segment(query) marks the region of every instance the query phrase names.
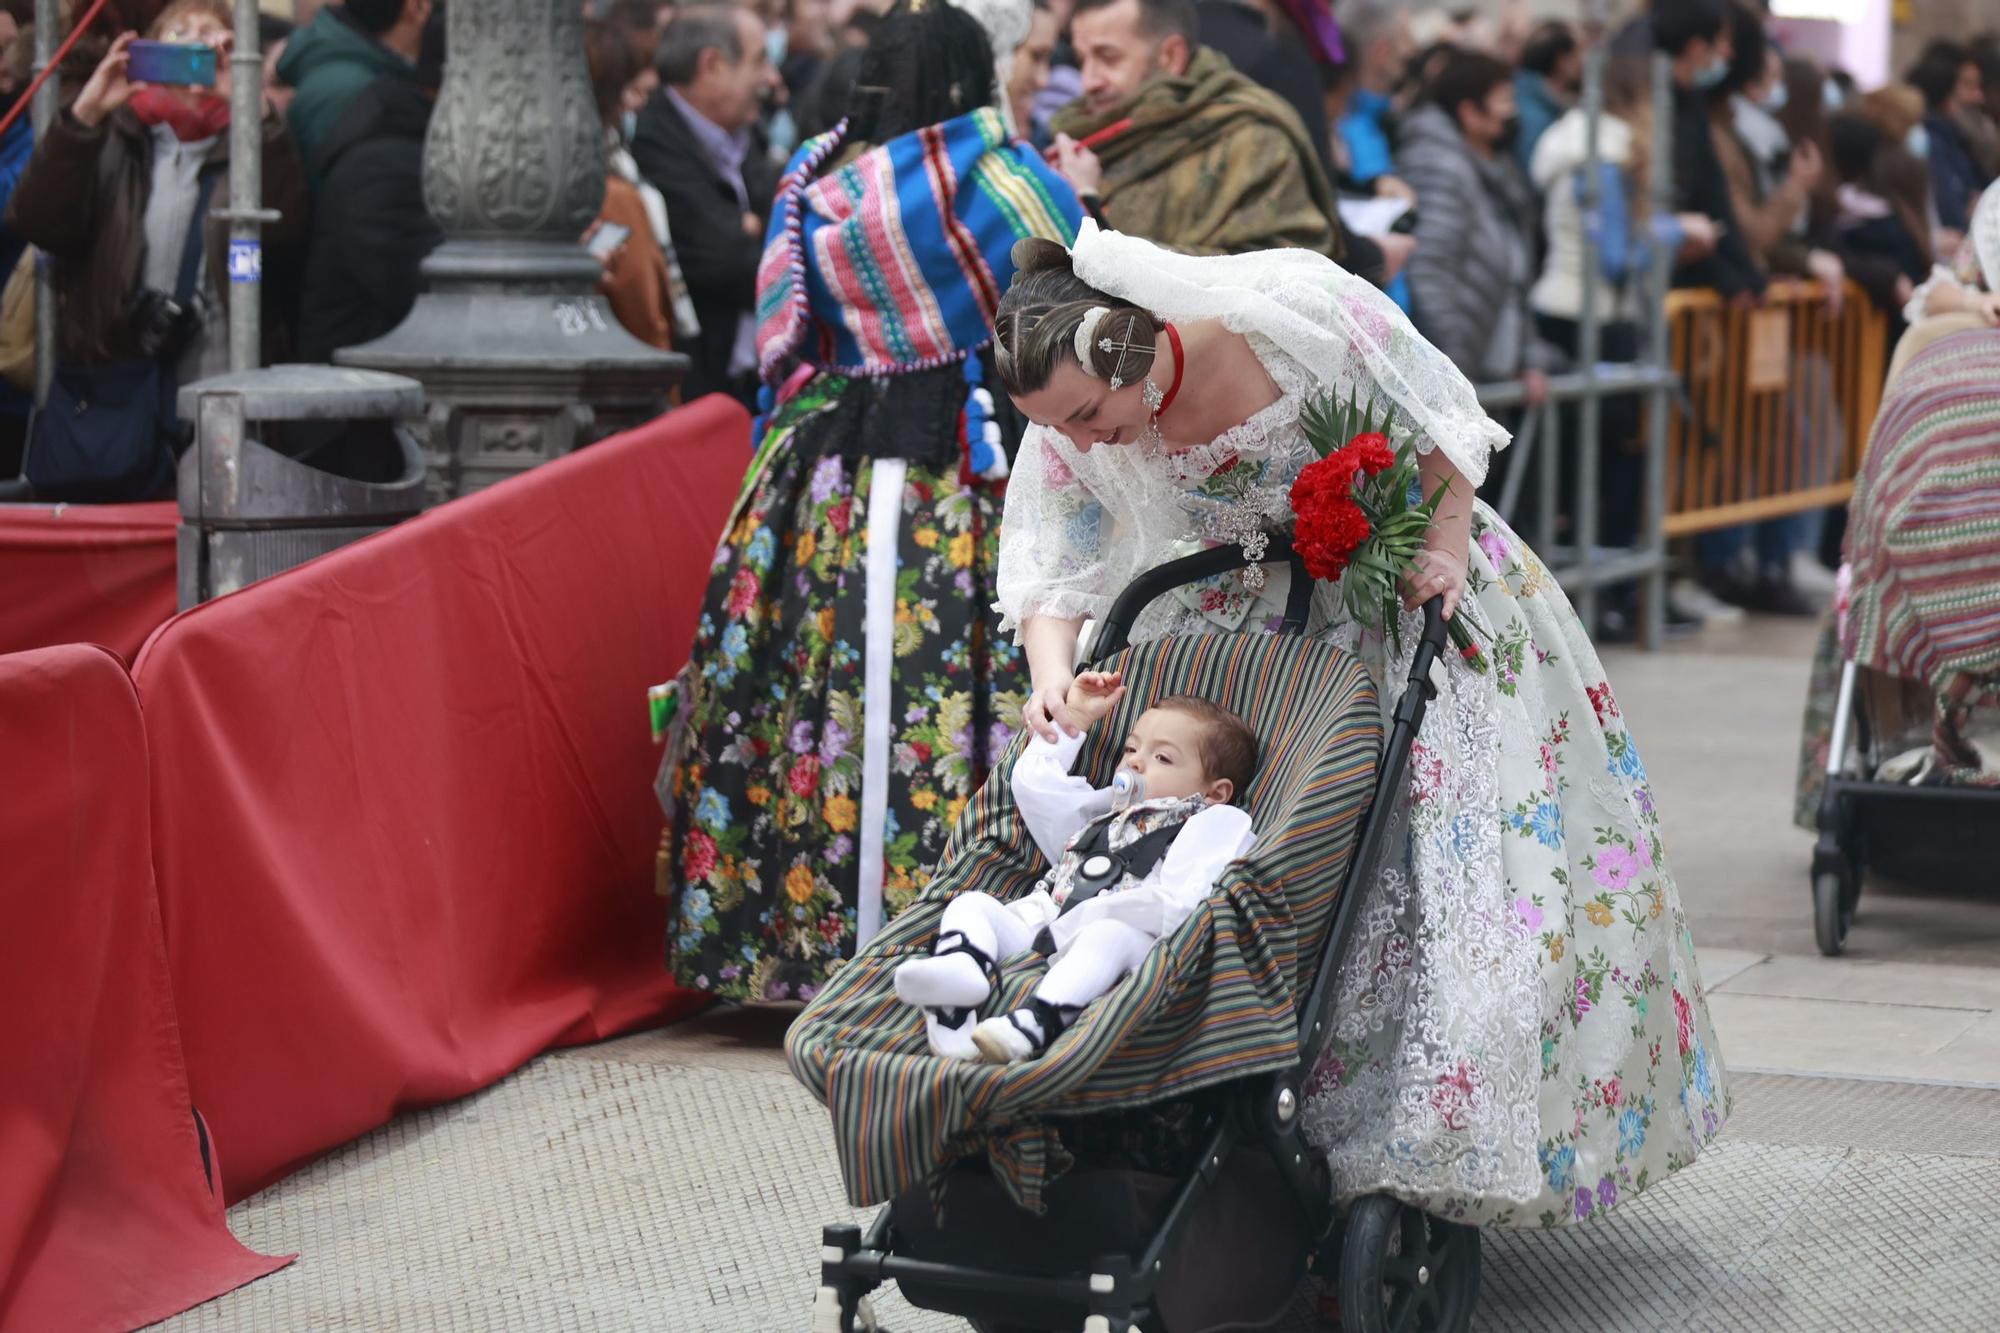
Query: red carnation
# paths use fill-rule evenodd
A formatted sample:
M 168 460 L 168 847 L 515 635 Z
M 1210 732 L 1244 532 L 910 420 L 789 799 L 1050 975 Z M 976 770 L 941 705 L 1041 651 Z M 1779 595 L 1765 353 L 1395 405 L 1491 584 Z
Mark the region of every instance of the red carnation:
M 800 797 L 809 797 L 816 787 L 819 763 L 816 757 L 806 756 L 799 759 L 789 772 L 788 781 L 791 790 Z
M 1355 436 L 1341 452 L 1354 454 L 1359 470 L 1371 476 L 1377 475 L 1395 464 L 1395 453 L 1385 433 L 1373 432 Z
M 1315 501 L 1323 499 L 1345 501 L 1350 499 L 1358 460 L 1344 451 L 1338 451 L 1308 465 L 1300 471 L 1291 488 L 1291 501 L 1295 510 L 1305 510 Z
M 1367 519 L 1350 496 L 1360 456 L 1343 449 L 1303 468 L 1292 486 L 1291 500 L 1296 516 L 1294 546 L 1311 577 L 1325 581 L 1338 580 L 1355 552 L 1371 533 Z

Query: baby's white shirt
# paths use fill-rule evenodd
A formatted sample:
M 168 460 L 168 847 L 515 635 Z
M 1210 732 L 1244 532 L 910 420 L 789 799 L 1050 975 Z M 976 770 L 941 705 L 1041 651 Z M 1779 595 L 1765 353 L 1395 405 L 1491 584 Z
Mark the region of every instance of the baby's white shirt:
M 1246 855 L 1254 842 L 1250 814 L 1235 805 L 1210 805 L 1189 818 L 1159 863 L 1137 885 L 1096 895 L 1063 914 L 1051 927 L 1059 947 L 1082 928 L 1098 920 L 1119 920 L 1160 939 L 1173 932 L 1208 896 L 1228 864 Z M 1112 810 L 1112 788 L 1094 789 L 1086 778 L 1070 773 L 1084 738 L 1064 735 L 1055 743 L 1033 736 L 1014 765 L 1011 782 L 1015 803 L 1035 843 L 1052 866 L 1060 862 L 1070 843 L 1092 820 Z

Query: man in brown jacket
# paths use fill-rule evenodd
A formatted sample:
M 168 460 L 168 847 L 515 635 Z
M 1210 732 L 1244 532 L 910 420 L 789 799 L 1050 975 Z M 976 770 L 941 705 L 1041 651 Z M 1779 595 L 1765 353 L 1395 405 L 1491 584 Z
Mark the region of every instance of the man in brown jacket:
M 1079 0 L 1072 21 L 1072 39 L 1081 67 L 1084 96 L 1057 116 L 1056 166 L 1086 198 L 1101 191 L 1101 211 L 1108 226 L 1188 253 L 1221 254 L 1300 246 L 1341 259 L 1335 196 L 1312 142 L 1291 106 L 1232 67 L 1224 56 L 1197 44 L 1198 18 L 1192 0 Z

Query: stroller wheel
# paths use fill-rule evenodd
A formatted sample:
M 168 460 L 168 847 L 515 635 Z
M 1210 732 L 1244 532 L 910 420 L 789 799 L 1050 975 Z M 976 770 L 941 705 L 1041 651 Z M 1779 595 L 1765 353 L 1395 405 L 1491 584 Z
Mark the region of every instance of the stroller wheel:
M 1466 1333 L 1478 1298 L 1480 1245 L 1477 1229 L 1440 1220 L 1385 1195 L 1368 1195 L 1356 1203 L 1346 1221 L 1340 1264 L 1340 1309 L 1343 1333 Z
M 1815 936 L 1819 950 L 1824 956 L 1833 957 L 1842 954 L 1853 915 L 1852 897 L 1848 894 L 1841 874 L 1836 871 L 1824 871 L 1814 877 L 1813 888 Z

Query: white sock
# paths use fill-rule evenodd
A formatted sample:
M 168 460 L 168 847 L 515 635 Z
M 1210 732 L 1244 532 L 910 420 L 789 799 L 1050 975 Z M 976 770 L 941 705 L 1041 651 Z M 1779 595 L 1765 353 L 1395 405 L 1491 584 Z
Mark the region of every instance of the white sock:
M 989 996 L 990 984 L 986 973 L 969 953 L 956 952 L 932 957 L 915 959 L 901 964 L 894 973 L 896 993 L 905 1003 L 925 1008 L 966 1008 L 979 1006 Z

